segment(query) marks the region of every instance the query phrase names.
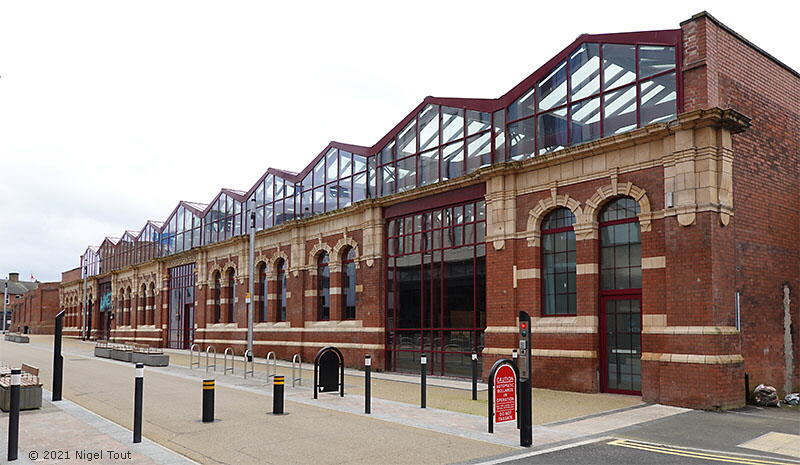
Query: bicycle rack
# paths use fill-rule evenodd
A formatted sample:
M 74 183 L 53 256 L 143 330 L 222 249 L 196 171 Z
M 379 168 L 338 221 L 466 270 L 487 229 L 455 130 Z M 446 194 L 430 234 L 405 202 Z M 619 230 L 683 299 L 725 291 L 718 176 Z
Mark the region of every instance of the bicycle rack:
M 246 380 L 248 373 L 252 376 L 250 377 L 255 377 L 254 372 L 254 367 L 255 361 L 253 357 L 252 351 L 246 350 L 244 354 L 244 371 L 243 376 Z M 248 360 L 250 364 L 250 370 L 247 370 Z
M 231 347 L 227 347 L 224 352 L 224 368 L 223 375 L 226 375 L 229 370 L 233 376 L 234 373 L 235 363 L 235 355 Z M 230 369 L 227 365 L 228 361 L 228 354 L 231 358 L 231 365 Z
M 189 368 L 192 369 L 196 366 L 197 366 L 199 370 L 200 365 L 200 361 L 201 353 L 198 344 L 192 344 L 190 347 L 190 364 Z M 196 349 L 197 355 L 197 361 L 193 361 L 193 354 L 195 353 L 195 349 Z
M 276 357 L 274 352 L 270 351 L 266 356 L 266 368 L 267 380 L 269 384 L 270 378 L 274 378 L 277 373 L 277 364 Z M 272 361 L 272 374 L 270 374 L 270 358 Z
M 216 372 L 217 365 L 216 364 L 217 360 L 217 356 L 216 349 L 212 346 L 208 345 L 205 352 L 206 354 L 206 373 L 210 369 L 208 368 L 213 367 L 214 371 Z M 209 362 L 209 356 L 210 352 L 214 354 L 214 363 L 210 365 Z
M 292 360 L 292 387 L 296 387 L 296 383 L 302 386 L 302 363 L 300 354 L 294 354 Z M 300 377 L 296 376 L 295 371 L 296 367 Z M 294 364 L 297 363 L 297 366 Z

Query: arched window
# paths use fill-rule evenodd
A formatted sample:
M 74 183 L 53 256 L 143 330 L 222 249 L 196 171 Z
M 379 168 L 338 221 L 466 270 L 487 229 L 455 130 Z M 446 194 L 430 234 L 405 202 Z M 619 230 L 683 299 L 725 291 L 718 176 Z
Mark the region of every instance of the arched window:
M 227 276 L 226 283 L 227 291 L 226 318 L 228 323 L 235 323 L 235 299 L 236 295 L 235 280 L 235 270 L 231 267 L 227 272 Z
M 348 247 L 342 254 L 342 313 L 343 319 L 356 319 L 356 279 L 355 256 L 355 251 L 352 247 Z
M 150 308 L 147 312 L 148 316 L 147 317 L 147 325 L 155 325 L 155 283 L 151 282 L 147 299 L 147 306 Z
M 568 208 L 558 208 L 547 215 L 542 222 L 542 315 L 576 315 L 576 243 L 574 230 L 575 216 Z
M 221 279 L 220 272 L 216 271 L 213 276 L 214 285 L 213 294 L 213 313 L 213 322 L 218 324 L 221 320 Z
M 126 302 L 125 322 L 128 326 L 132 325 L 133 300 L 133 295 L 132 290 L 129 286 L 126 291 L 126 297 L 125 304 Z
M 256 318 L 257 321 L 264 322 L 268 321 L 267 312 L 267 304 L 268 292 L 266 270 L 266 264 L 262 261 L 258 267 L 258 276 L 256 281 L 258 288 L 256 295 L 261 295 L 257 305 L 258 310 Z
M 319 255 L 317 261 L 317 302 L 318 320 L 330 320 L 330 292 L 329 285 L 330 279 L 329 258 L 328 253 L 323 251 Z
M 114 322 L 112 326 L 116 328 L 124 324 L 123 320 L 124 316 L 124 289 L 120 289 L 119 295 L 117 297 L 117 304 L 116 311 L 114 317 Z
M 276 321 L 286 321 L 286 291 L 287 293 L 286 279 L 287 275 L 286 270 L 286 264 L 285 259 L 281 258 L 277 260 L 276 267 L 276 284 L 277 310 Z
M 627 197 L 622 197 L 612 201 L 604 207 L 599 216 L 601 259 L 601 290 L 614 290 L 641 289 L 641 250 L 640 229 L 638 221 L 639 205 L 634 199 Z
M 147 287 L 146 283 L 141 285 L 139 300 L 137 316 L 137 327 L 141 326 L 146 324 L 147 314 Z

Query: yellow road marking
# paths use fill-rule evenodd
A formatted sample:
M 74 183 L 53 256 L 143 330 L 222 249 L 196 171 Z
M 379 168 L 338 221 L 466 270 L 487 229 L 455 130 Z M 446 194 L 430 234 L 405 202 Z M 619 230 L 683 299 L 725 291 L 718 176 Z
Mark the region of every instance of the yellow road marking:
M 711 454 L 682 449 L 678 449 L 645 443 L 634 442 L 626 440 L 619 439 L 606 443 L 609 445 L 629 448 L 670 455 L 674 455 L 715 461 L 744 464 L 749 465 L 797 465 L 794 463 L 754 459 L 743 457 L 730 456 Z

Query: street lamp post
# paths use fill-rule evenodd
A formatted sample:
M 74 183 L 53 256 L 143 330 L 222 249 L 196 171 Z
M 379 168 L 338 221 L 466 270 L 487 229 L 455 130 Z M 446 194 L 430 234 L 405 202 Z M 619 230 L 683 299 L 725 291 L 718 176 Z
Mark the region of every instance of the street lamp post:
M 8 291 L 8 283 L 6 280 L 4 287 L 3 313 L 2 322 L 2 332 L 4 335 L 6 331 L 7 315 Z
M 247 348 L 249 357 L 253 357 L 253 336 L 254 314 L 254 275 L 255 271 L 254 256 L 255 231 L 256 227 L 255 221 L 256 215 L 255 208 L 256 200 L 254 196 L 250 202 L 249 217 L 250 215 L 249 242 L 249 257 L 248 261 L 249 273 L 249 278 L 248 295 L 246 300 L 248 321 L 247 332 Z
M 83 275 L 84 273 L 83 292 L 83 299 L 81 325 L 81 340 L 86 340 L 86 330 L 88 299 L 88 267 L 84 262 Z

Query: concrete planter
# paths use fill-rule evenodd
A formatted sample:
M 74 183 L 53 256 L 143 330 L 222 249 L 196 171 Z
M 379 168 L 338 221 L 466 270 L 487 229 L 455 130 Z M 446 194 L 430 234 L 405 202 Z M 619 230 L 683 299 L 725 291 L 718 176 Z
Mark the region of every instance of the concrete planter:
M 94 355 L 97 357 L 106 358 L 111 358 L 111 349 L 107 347 L 95 347 L 94 351 Z
M 121 361 L 130 362 L 132 359 L 132 352 L 123 350 L 115 349 L 110 349 L 110 358 Z
M 169 356 L 166 354 L 154 354 L 142 353 L 134 352 L 132 356 L 132 363 L 142 363 L 147 366 L 156 366 L 160 367 L 169 365 Z
M 6 334 L 5 336 L 5 340 L 7 341 L 19 343 L 29 343 L 30 341 L 28 336 L 15 334 Z
M 22 386 L 20 389 L 20 409 L 23 410 L 37 409 L 41 408 L 42 402 L 42 386 Z M 0 410 L 7 412 L 10 410 L 10 387 L 0 387 Z

